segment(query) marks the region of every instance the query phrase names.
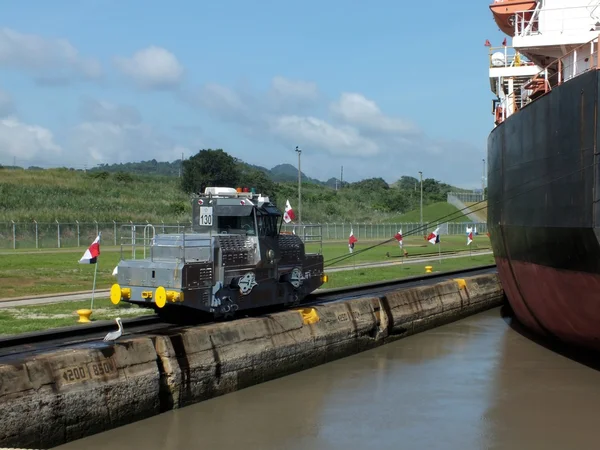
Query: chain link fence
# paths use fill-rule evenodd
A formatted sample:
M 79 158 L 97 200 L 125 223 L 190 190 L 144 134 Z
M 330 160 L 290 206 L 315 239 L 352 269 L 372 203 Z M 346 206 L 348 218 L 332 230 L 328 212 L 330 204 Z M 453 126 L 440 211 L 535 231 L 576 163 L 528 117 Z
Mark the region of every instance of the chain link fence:
M 16 222 L 0 222 L 0 249 L 51 249 L 89 246 L 101 231 L 103 245 L 121 245 L 122 239 L 134 239 L 143 232 L 148 223 L 127 223 L 115 222 L 107 223 L 99 222 L 87 223 L 75 221 L 71 222 L 38 223 L 34 221 L 30 223 Z M 428 224 L 426 231 L 419 223 L 335 223 L 305 224 L 307 228 L 314 228 L 315 225 L 320 226 L 323 241 L 347 240 L 351 231 L 358 240 L 390 239 L 401 229 L 404 235 L 426 235 L 439 226 L 441 235 L 455 235 L 466 234 L 466 226 L 473 226 L 478 234 L 484 234 L 488 232 L 486 223 L 463 223 Z M 178 233 L 191 231 L 191 222 L 171 223 L 162 222 L 152 224 L 156 233 Z M 284 224 L 281 229 L 286 232 L 294 232 L 300 235 L 306 235 L 308 230 L 302 229 L 303 225 Z

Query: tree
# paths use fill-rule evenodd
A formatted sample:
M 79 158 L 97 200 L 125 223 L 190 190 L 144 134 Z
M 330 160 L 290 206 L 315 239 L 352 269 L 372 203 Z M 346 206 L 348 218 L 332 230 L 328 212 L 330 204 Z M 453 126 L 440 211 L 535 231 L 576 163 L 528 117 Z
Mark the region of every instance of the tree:
M 250 188 L 255 188 L 257 193 L 261 193 L 275 199 L 276 184 L 262 171 L 248 166 L 240 166 L 240 179 L 242 186 Z
M 187 160 L 183 162 L 183 171 L 181 185 L 182 190 L 187 193 L 199 193 L 204 191 L 207 186 L 237 187 L 241 177 L 239 167 L 235 159 L 221 149 L 203 149 Z

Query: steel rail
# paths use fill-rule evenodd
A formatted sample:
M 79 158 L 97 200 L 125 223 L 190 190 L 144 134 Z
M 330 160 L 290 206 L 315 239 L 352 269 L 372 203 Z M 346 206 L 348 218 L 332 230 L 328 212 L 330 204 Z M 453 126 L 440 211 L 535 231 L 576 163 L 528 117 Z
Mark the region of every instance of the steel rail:
M 61 327 L 40 331 L 24 333 L 0 337 L 0 357 L 33 352 L 72 345 L 101 340 L 106 332 L 115 330 L 116 326 L 113 320 L 103 320 L 89 324 Z M 309 295 L 301 302 L 290 309 L 350 299 L 368 295 L 375 295 L 384 293 L 398 286 L 408 287 L 416 285 L 426 285 L 436 280 L 453 278 L 459 275 L 472 275 L 494 272 L 497 265 L 493 264 L 473 267 L 474 268 L 432 273 L 378 282 L 368 283 L 347 287 L 324 289 Z M 190 326 L 186 324 L 176 324 L 165 322 L 156 315 L 151 315 L 122 320 L 124 331 L 124 337 L 155 332 L 160 330 L 164 331 Z M 205 321 L 201 321 L 196 325 L 205 325 L 209 323 L 215 323 L 211 318 Z

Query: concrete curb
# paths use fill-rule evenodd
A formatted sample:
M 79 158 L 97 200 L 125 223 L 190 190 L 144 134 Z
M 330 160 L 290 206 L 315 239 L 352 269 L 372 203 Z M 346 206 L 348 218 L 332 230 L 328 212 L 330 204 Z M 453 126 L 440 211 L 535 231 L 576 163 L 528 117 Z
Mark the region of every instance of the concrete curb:
M 505 296 L 496 274 L 487 274 L 406 289 L 398 289 L 380 296 L 341 301 L 298 310 L 291 310 L 265 316 L 184 328 L 170 333 L 126 338 L 114 344 L 94 343 L 33 355 L 27 355 L 21 360 L 0 361 L 0 407 L 3 412 L 3 425 L 0 429 L 0 445 L 41 448 L 49 448 L 177 408 L 192 404 L 386 344 L 409 335 L 501 305 Z

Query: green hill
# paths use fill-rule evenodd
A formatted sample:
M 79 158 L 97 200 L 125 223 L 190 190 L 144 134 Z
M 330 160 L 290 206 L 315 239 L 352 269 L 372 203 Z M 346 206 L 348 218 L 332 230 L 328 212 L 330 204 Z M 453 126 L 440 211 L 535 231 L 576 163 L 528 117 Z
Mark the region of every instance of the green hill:
M 189 181 L 192 173 L 206 172 L 198 175 L 202 181 L 217 179 L 225 186 L 232 170 L 238 172 L 236 180 L 245 186 L 257 188 L 267 194 L 282 211 L 288 198 L 298 215 L 297 171 L 292 165 L 284 164 L 268 169 L 235 160 L 229 171 L 219 170 L 219 158 L 230 158 L 217 151 L 201 151 L 181 164 L 180 160 L 169 163 L 153 161 L 101 166 L 93 170 L 22 168 L 0 168 L 0 222 L 66 222 L 127 222 L 176 223 L 189 223 L 191 208 L 189 197 L 183 190 L 184 180 Z M 380 178 L 366 179 L 336 187 L 335 178 L 322 182 L 303 175 L 302 192 L 302 222 L 339 223 L 418 222 L 419 212 L 420 189 L 416 189 L 415 178 L 403 176 L 397 183 L 390 185 Z M 433 179 L 424 179 L 423 183 L 424 221 L 434 221 L 457 210 L 445 202 L 447 192 L 458 189 Z M 215 155 L 216 160 L 206 160 L 207 155 Z M 452 221 L 466 220 L 464 216 Z M 194 158 L 202 154 L 202 160 Z

